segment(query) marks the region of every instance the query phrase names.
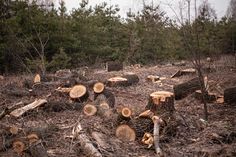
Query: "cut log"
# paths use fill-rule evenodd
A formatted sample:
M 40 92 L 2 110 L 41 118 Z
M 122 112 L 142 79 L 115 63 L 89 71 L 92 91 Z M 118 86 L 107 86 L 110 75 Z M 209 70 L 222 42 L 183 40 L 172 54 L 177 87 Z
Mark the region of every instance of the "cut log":
M 98 107 L 97 105 L 97 111 L 98 109 L 97 114 L 97 115 L 101 116 L 103 118 L 108 119 L 112 118 L 113 114 L 114 114 L 112 108 L 110 108 L 108 104 L 105 102 L 101 103 Z
M 12 145 L 13 147 L 14 152 L 15 152 L 19 155 L 21 156 L 26 148 L 24 143 L 22 141 L 18 140 L 14 141 Z
M 93 89 L 94 92 L 100 94 L 98 93 L 102 93 L 105 88 L 105 86 L 102 82 L 98 82 L 94 84 Z
M 10 113 L 10 115 L 16 117 L 16 118 L 21 116 L 22 115 L 26 112 L 42 105 L 48 102 L 46 101 L 48 100 L 42 99 L 37 99 L 39 100 L 35 100 L 34 102 L 23 107 L 15 110 Z
M 216 94 L 212 93 L 208 93 L 205 97 L 205 99 L 208 103 L 213 102 L 215 102 L 217 98 Z M 196 90 L 195 93 L 195 98 L 202 101 L 202 94 L 201 90 Z
M 232 88 L 225 89 L 224 92 L 224 99 L 225 103 L 230 104 L 235 104 L 236 106 L 236 87 L 232 87 Z
M 97 113 L 97 109 L 94 105 L 90 104 L 86 104 L 83 109 L 84 114 L 88 116 L 92 116 L 96 114 Z
M 138 115 L 140 116 L 137 117 L 142 118 L 151 118 L 155 115 L 154 114 L 151 110 L 147 110 L 145 111 Z
M 73 139 L 74 137 L 78 140 L 79 144 L 79 150 L 82 150 L 83 154 L 87 155 L 85 156 L 94 157 L 102 157 L 102 155 L 94 146 L 92 141 L 90 141 L 90 138 L 85 134 L 81 132 L 83 130 L 79 122 L 73 129 L 72 133 L 73 135 Z M 76 148 L 75 148 L 78 152 L 79 155 L 81 155 L 81 152 Z
M 40 83 L 41 82 L 41 78 L 39 74 L 36 74 L 34 78 L 34 81 L 32 82 L 36 83 Z
M 83 85 L 78 85 L 74 86 L 70 91 L 69 94 L 71 99 L 77 101 L 83 102 L 86 101 L 89 96 L 89 94 L 85 86 Z
M 120 112 L 117 120 L 118 122 L 127 121 L 131 119 L 132 112 L 131 109 L 127 108 L 129 107 L 125 107 L 123 108 L 122 108 Z
M 70 92 L 72 88 L 59 87 L 55 90 L 62 93 L 70 93 Z
M 174 90 L 175 100 L 179 100 L 186 97 L 188 95 L 200 89 L 200 83 L 198 78 L 193 78 L 195 79 L 192 79 L 184 83 L 179 84 L 174 86 Z
M 124 124 L 120 125 L 116 128 L 116 133 L 115 133 L 117 138 L 121 139 L 123 141 L 134 141 L 136 137 L 136 133 L 135 133 L 134 129 L 130 128 L 128 125 Z
M 162 121 L 158 116 L 154 116 L 152 119 L 154 124 L 154 130 L 153 134 L 154 138 L 154 144 L 156 153 L 158 157 L 162 157 L 163 155 L 163 153 L 160 147 L 159 140 L 160 142 L 160 123 L 162 123 Z
M 148 81 L 152 81 L 150 82 L 154 83 L 160 79 L 160 77 L 159 76 L 149 75 L 148 75 L 146 79 Z
M 147 110 L 151 110 L 154 113 L 158 115 L 166 114 L 167 113 L 171 113 L 175 110 L 174 105 L 174 94 L 170 92 L 164 91 L 157 91 L 159 92 L 155 92 L 149 95 L 149 101 L 146 107 Z
M 111 62 L 107 62 L 106 65 L 106 69 L 108 72 L 115 71 L 119 71 L 123 70 L 123 63 L 110 61 Z
M 96 105 L 100 105 L 101 103 L 106 102 L 109 106 L 110 108 L 114 108 L 115 104 L 115 98 L 114 94 L 110 91 L 111 90 L 105 89 L 103 92 L 98 94 L 99 93 L 94 93 L 94 101 Z
M 135 73 L 129 72 L 127 73 L 125 73 L 122 77 L 127 79 L 128 83 L 127 85 L 130 86 L 134 84 L 137 84 L 139 82 L 139 78 Z
M 154 143 L 154 139 L 152 134 L 150 133 L 145 133 L 143 137 L 141 142 L 144 144 L 148 145 L 148 148 L 152 148 L 151 147 Z
M 128 80 L 125 78 L 121 77 L 117 76 L 119 77 L 113 77 L 107 80 L 107 86 L 111 87 L 124 86 L 128 86 Z

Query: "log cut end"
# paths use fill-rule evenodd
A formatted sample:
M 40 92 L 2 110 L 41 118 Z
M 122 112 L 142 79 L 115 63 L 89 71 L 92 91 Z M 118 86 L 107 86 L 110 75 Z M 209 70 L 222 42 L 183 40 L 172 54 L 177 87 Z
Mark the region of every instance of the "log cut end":
M 28 139 L 30 144 L 32 144 L 38 141 L 39 139 L 38 135 L 34 133 L 30 134 L 27 136 L 27 140 Z
M 34 78 L 34 83 L 40 83 L 41 82 L 41 78 L 39 74 L 36 74 Z
M 103 83 L 99 82 L 98 82 L 94 84 L 93 89 L 95 93 L 102 93 L 105 88 L 105 85 Z
M 115 133 L 117 138 L 121 139 L 123 141 L 134 141 L 136 137 L 136 134 L 134 130 L 127 125 L 125 124 L 123 124 L 119 126 L 116 128 L 116 133 Z
M 108 103 L 104 101 L 105 102 L 102 102 L 98 105 L 103 109 L 109 109 L 110 107 Z
M 127 118 L 131 117 L 132 113 L 132 111 L 128 108 L 126 107 L 122 109 L 121 113 L 123 117 Z
M 150 95 L 151 99 L 152 98 L 154 104 L 158 105 L 162 102 L 165 102 L 167 98 L 173 97 L 174 94 L 170 92 L 164 91 L 157 91 L 159 92 L 155 92 L 151 94 Z
M 137 117 L 142 118 L 151 118 L 155 115 L 154 114 L 151 110 L 147 110 L 145 111 L 138 115 L 140 116 Z
M 24 150 L 26 149 L 24 148 L 26 148 L 24 143 L 22 141 L 18 140 L 17 140 L 13 142 L 13 147 L 14 153 L 15 151 L 18 155 L 22 155 Z
M 74 86 L 70 91 L 69 94 L 72 99 L 77 99 L 83 97 L 86 93 L 87 91 L 85 86 L 83 85 L 78 85 Z
M 96 114 L 97 113 L 97 109 L 94 105 L 88 104 L 86 104 L 83 109 L 84 114 L 88 116 L 92 116 Z
M 11 134 L 16 135 L 17 134 L 19 130 L 17 126 L 11 126 L 9 130 Z

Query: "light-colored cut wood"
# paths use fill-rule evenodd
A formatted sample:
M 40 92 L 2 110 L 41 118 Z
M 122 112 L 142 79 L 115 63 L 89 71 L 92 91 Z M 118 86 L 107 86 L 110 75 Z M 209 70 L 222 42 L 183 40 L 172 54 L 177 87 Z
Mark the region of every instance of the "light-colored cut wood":
M 95 93 L 102 93 L 105 88 L 105 86 L 102 82 L 98 82 L 94 84 L 93 89 Z
M 34 78 L 34 83 L 40 83 L 41 82 L 41 78 L 39 74 L 36 74 Z
M 70 91 L 69 94 L 72 99 L 76 99 L 81 97 L 85 95 L 87 91 L 85 86 L 83 85 L 78 85 L 74 86 Z
M 84 114 L 88 116 L 92 116 L 96 114 L 97 113 L 97 109 L 94 105 L 90 104 L 86 104 L 83 109 Z
M 134 141 L 136 137 L 136 134 L 134 130 L 127 125 L 125 124 L 123 124 L 121 125 L 116 128 L 116 137 L 124 141 Z

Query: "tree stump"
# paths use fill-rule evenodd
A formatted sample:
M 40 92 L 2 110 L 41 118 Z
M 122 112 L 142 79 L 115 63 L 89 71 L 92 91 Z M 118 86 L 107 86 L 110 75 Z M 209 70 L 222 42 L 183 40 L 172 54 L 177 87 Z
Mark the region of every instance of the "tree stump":
M 102 82 L 98 82 L 94 84 L 93 89 L 94 93 L 97 93 L 98 94 L 103 92 L 105 88 L 105 86 Z
M 236 87 L 232 87 L 232 88 L 225 89 L 224 92 L 224 102 L 228 104 L 236 104 Z
M 198 91 L 201 87 L 200 88 L 200 83 L 198 78 L 193 78 L 195 79 L 192 79 L 184 83 L 179 84 L 174 86 L 174 90 L 175 100 L 179 100 L 196 91 L 197 89 Z
M 115 133 L 116 137 L 122 140 L 123 141 L 134 141 L 136 137 L 136 134 L 134 129 L 133 129 L 129 126 L 125 124 L 121 124 L 123 125 L 119 125 L 116 129 L 116 132 Z
M 112 87 L 124 86 L 128 86 L 128 80 L 126 78 L 118 76 L 119 77 L 113 77 L 107 80 L 107 86 Z
M 149 95 L 149 101 L 146 107 L 147 111 L 148 109 L 150 110 L 155 114 L 160 115 L 168 113 L 172 113 L 175 110 L 174 105 L 174 94 L 170 92 L 164 91 L 157 91 L 159 92 L 155 92 Z
M 129 107 L 125 107 L 123 108 L 122 108 L 120 112 L 119 111 L 118 115 L 119 113 L 117 121 L 120 122 L 125 121 L 129 121 L 131 118 L 132 113 L 131 109 L 127 108 Z
M 89 94 L 85 86 L 83 85 L 78 85 L 74 86 L 70 91 L 69 94 L 71 99 L 75 101 L 83 102 L 86 101 L 89 96 Z
M 107 62 L 106 65 L 106 69 L 108 72 L 115 71 L 119 71 L 123 70 L 123 63 L 111 61 L 109 62 Z
M 129 86 L 135 84 L 137 84 L 139 82 L 139 78 L 135 73 L 129 72 L 127 73 L 125 73 L 122 77 L 126 78 L 128 82 L 127 86 L 128 85 Z

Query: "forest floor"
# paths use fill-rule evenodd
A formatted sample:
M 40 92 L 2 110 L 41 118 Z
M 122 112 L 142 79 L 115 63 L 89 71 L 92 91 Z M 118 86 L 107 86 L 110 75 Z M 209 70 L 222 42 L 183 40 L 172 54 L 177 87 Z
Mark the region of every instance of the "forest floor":
M 139 141 L 129 142 L 124 142 L 116 138 L 115 133 L 114 121 L 104 119 L 98 116 L 86 116 L 79 110 L 74 107 L 70 107 L 57 110 L 50 109 L 46 110 L 39 108 L 28 113 L 16 119 L 7 116 L 0 120 L 4 125 L 14 125 L 20 128 L 42 127 L 46 124 L 54 127 L 47 132 L 47 135 L 43 134 L 41 136 L 44 146 L 50 157 L 62 157 L 87 156 L 81 153 L 77 141 L 67 137 L 71 135 L 73 126 L 79 121 L 85 133 L 104 156 L 123 157 L 151 157 L 155 156 L 155 151 L 153 147 L 149 149 Z M 193 156 L 236 156 L 236 105 L 232 105 L 212 103 L 208 103 L 209 115 L 209 120 L 206 122 L 202 120 L 203 116 L 203 105 L 200 101 L 195 99 L 193 95 L 190 95 L 181 100 L 175 101 L 175 108 L 177 113 L 180 114 L 184 122 L 184 124 L 178 126 L 177 133 L 174 137 L 168 137 L 169 140 L 161 141 L 161 147 L 166 156 L 174 157 Z M 163 65 L 147 66 L 138 68 L 132 67 L 125 67 L 124 71 L 114 72 L 107 72 L 103 69 L 93 69 L 88 76 L 91 80 L 104 80 L 111 77 L 119 75 L 125 72 L 133 72 L 137 74 L 140 80 L 138 84 L 127 87 L 115 87 L 109 88 L 115 96 L 116 100 L 115 107 L 123 106 L 127 106 L 134 112 L 134 116 L 139 114 L 144 111 L 147 103 L 149 94 L 156 91 L 163 90 L 173 92 L 173 86 L 186 81 L 196 76 L 190 75 L 173 78 L 170 77 L 178 70 L 187 68 L 190 66 L 175 66 L 167 64 Z M 32 102 L 37 98 L 47 98 L 49 106 L 51 102 L 58 102 L 71 103 L 67 94 L 57 94 L 55 91 L 58 85 L 43 86 L 34 94 L 27 94 L 18 95 L 8 91 L 13 90 L 28 90 L 24 85 L 24 81 L 27 77 L 33 80 L 33 76 L 21 76 L 5 76 L 0 82 L 1 89 L 0 102 L 0 109 L 10 106 L 22 101 L 25 104 Z M 222 95 L 225 88 L 231 87 L 236 85 L 236 73 L 232 71 L 224 64 L 214 72 L 208 74 L 209 90 L 218 94 Z M 107 147 L 103 148 L 97 145 L 91 134 L 94 131 L 99 132 L 105 135 L 107 143 Z M 163 78 L 160 82 L 156 83 L 148 82 L 146 79 L 148 75 L 157 75 Z M 0 157 L 6 157 L 17 156 L 11 148 L 0 152 Z M 220 67 L 220 64 L 214 64 L 216 65 Z

